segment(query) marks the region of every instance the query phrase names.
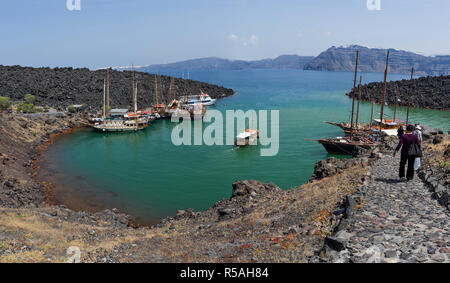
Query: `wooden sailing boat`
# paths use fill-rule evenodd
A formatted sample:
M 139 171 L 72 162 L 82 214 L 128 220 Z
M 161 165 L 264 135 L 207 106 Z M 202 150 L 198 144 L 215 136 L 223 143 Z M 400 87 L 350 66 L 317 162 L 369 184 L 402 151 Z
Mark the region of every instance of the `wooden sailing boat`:
M 350 127 L 350 137 L 341 137 L 326 139 L 321 139 L 317 140 L 326 150 L 328 153 L 341 154 L 351 155 L 355 154 L 360 148 L 367 149 L 377 146 L 377 142 L 368 135 L 363 135 L 359 132 L 355 130 L 354 118 L 355 102 L 355 95 L 353 95 L 352 109 Z M 356 51 L 355 77 L 354 80 L 354 90 L 356 90 L 356 83 L 359 53 L 360 52 Z M 359 104 L 362 78 L 360 78 L 358 101 L 358 107 L 356 119 L 356 124 L 358 123 L 359 109 Z
M 181 110 L 181 106 L 180 101 L 176 99 L 175 82 L 175 78 L 173 77 L 172 76 L 169 88 L 169 93 L 170 101 L 166 109 L 166 114 L 169 118 L 170 117 L 173 115 L 177 115 L 179 114 Z
M 94 124 L 93 127 L 95 129 L 102 132 L 128 132 L 141 130 L 145 129 L 148 125 L 148 118 L 138 113 L 137 108 L 137 83 L 135 83 L 135 76 L 133 68 L 132 77 L 132 111 L 128 113 L 127 109 L 117 109 L 114 111 L 114 115 L 112 115 L 112 111 L 108 109 L 107 104 L 109 107 L 109 70 L 107 73 L 107 78 L 104 83 L 103 116 L 103 121 Z
M 161 78 L 159 75 L 159 83 L 158 81 L 158 77 L 155 73 L 155 99 L 154 104 L 152 108 L 152 113 L 158 118 L 162 118 L 166 117 L 166 110 L 167 106 L 159 101 L 159 89 L 161 89 L 158 84 L 161 84 Z

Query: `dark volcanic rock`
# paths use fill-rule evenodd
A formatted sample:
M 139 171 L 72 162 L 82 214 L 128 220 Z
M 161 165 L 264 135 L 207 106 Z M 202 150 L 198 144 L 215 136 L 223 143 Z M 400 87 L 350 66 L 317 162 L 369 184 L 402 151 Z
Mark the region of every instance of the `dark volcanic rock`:
M 10 97 L 12 101 L 22 101 L 27 93 L 36 95 L 36 105 L 45 105 L 57 108 L 63 109 L 72 104 L 85 104 L 98 110 L 103 102 L 103 85 L 106 74 L 106 70 L 91 71 L 85 68 L 80 69 L 66 68 L 37 68 L 14 66 L 0 66 L 0 96 Z M 113 108 L 129 107 L 131 103 L 132 71 L 111 71 L 111 84 L 110 88 L 111 104 Z M 199 94 L 200 90 L 206 92 L 213 98 L 219 98 L 229 96 L 235 93 L 231 89 L 191 80 L 184 80 L 176 78 L 174 90 L 177 97 L 184 95 L 185 84 L 188 94 Z M 138 102 L 140 107 L 146 107 L 154 103 L 154 75 L 146 73 L 136 72 L 136 81 L 138 85 Z M 160 101 L 167 102 L 169 98 L 170 77 L 161 76 Z
M 450 76 L 439 76 L 435 77 L 422 77 L 414 80 L 411 98 L 411 107 L 429 108 L 430 109 L 446 110 L 450 109 Z M 389 105 L 395 105 L 396 92 L 398 92 L 399 106 L 408 106 L 408 97 L 410 92 L 411 80 L 400 80 L 400 81 L 387 82 L 385 101 Z M 383 86 L 383 82 L 374 82 L 362 86 L 361 91 L 361 96 L 362 100 L 373 101 L 380 104 Z M 356 92 L 352 91 L 346 94 L 350 97 L 352 97 Z

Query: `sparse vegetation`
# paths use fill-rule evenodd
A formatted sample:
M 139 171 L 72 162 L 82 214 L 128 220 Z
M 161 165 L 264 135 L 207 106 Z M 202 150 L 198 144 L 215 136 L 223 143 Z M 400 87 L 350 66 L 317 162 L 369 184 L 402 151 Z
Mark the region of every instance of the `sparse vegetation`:
M 36 107 L 32 104 L 27 103 L 23 102 L 20 102 L 17 106 L 17 110 L 18 112 L 27 113 L 35 113 L 36 111 Z
M 0 110 L 7 110 L 10 106 L 9 97 L 1 97 L 0 95 Z
M 69 105 L 71 106 L 68 106 L 68 109 L 69 113 L 76 113 L 77 110 L 76 109 L 73 105 Z
M 30 94 L 26 94 L 25 97 L 24 101 L 28 104 L 30 104 L 34 105 L 36 98 L 34 95 Z

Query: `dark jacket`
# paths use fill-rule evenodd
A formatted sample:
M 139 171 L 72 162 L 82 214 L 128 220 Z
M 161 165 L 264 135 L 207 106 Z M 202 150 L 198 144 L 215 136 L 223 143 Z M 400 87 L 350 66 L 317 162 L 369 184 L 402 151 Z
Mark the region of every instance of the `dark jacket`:
M 400 139 L 398 146 L 397 145 L 396 151 L 397 151 L 401 148 L 402 148 L 401 153 L 403 155 L 407 155 L 409 146 L 414 143 L 416 143 L 420 146 L 422 145 L 418 136 L 414 134 L 403 134 Z

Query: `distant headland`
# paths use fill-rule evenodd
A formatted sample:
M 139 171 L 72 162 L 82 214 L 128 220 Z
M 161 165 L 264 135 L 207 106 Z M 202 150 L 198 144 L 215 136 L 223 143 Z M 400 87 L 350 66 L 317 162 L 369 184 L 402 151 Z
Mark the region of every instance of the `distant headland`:
M 425 56 L 411 52 L 393 49 L 389 49 L 370 48 L 358 45 L 351 45 L 344 47 L 337 47 L 333 46 L 316 56 L 282 55 L 273 59 L 265 59 L 254 61 L 232 60 L 213 57 L 194 59 L 166 64 L 159 64 L 142 66 L 135 69 L 144 72 L 163 72 L 184 71 L 207 70 L 237 70 L 260 69 L 298 69 L 322 71 L 354 71 L 355 51 L 359 49 L 360 55 L 360 65 L 359 70 L 363 72 L 384 72 L 385 56 L 388 49 L 391 53 L 390 66 L 390 73 L 403 74 L 409 74 L 413 66 L 416 71 L 416 75 L 425 76 L 450 75 L 450 55 L 444 56 Z M 132 67 L 115 67 L 119 70 L 128 70 Z

